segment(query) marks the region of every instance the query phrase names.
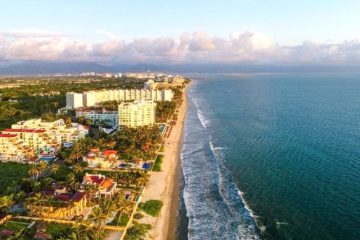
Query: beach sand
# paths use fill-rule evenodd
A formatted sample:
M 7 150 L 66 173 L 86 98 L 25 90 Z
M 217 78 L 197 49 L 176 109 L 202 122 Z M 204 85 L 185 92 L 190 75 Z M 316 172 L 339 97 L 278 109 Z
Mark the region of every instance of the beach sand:
M 170 135 L 165 141 L 164 156 L 161 172 L 152 172 L 151 176 L 145 190 L 142 200 L 144 202 L 153 199 L 161 200 L 163 204 L 160 214 L 157 218 L 146 215 L 140 222 L 151 224 L 152 228 L 149 234 L 149 239 L 164 240 L 171 239 L 171 240 L 175 239 L 177 219 L 177 212 L 179 201 L 179 189 L 180 163 L 180 153 L 183 139 L 184 123 L 187 111 L 187 87 L 184 91 L 182 104 L 179 108 L 177 124 L 172 129 Z

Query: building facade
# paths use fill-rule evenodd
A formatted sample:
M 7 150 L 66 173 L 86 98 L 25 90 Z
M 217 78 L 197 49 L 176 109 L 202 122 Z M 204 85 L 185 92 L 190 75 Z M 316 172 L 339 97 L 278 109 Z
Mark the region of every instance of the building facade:
M 81 107 L 83 107 L 83 94 L 79 93 L 69 92 L 67 93 L 66 94 L 66 108 L 69 109 L 75 109 Z
M 61 147 L 62 144 L 66 142 L 73 142 L 78 140 L 88 134 L 88 129 L 80 124 L 74 123 L 70 125 L 66 125 L 62 119 L 51 122 L 42 122 L 41 119 L 30 119 L 32 120 L 22 121 L 12 125 L 13 126 L 0 132 L 0 160 L 5 161 L 14 161 L 19 162 L 29 160 L 36 160 L 39 155 L 45 152 L 50 155 L 54 155 Z
M 75 111 L 75 115 L 78 119 L 78 117 L 83 117 L 90 120 L 94 125 L 103 124 L 107 125 L 112 128 L 117 126 L 118 124 L 118 112 L 116 111 L 108 111 L 101 109 L 103 110 L 92 110 L 81 108 L 80 108 Z
M 125 102 L 121 103 L 118 107 L 118 117 L 119 115 L 118 124 L 119 128 L 124 126 L 132 128 L 143 126 L 153 125 L 155 122 L 155 113 L 156 103 L 150 100 L 146 101 L 142 100 L 137 100 L 133 102 Z
M 173 91 L 169 89 L 156 90 L 148 89 L 114 89 L 110 90 L 105 90 L 89 91 L 82 93 L 66 93 L 66 109 L 74 109 L 82 107 L 91 107 L 96 106 L 103 102 L 112 101 L 120 101 L 118 102 L 127 101 L 142 100 L 165 101 L 171 101 L 174 95 Z M 81 100 L 79 99 L 81 95 Z

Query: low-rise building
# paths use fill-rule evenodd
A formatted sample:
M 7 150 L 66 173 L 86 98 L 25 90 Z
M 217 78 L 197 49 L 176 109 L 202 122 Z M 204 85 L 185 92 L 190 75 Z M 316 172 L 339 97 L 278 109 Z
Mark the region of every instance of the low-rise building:
M 98 125 L 100 124 L 107 125 L 111 128 L 116 127 L 118 124 L 118 112 L 116 111 L 106 111 L 105 109 L 97 110 L 90 109 L 86 108 L 78 108 L 80 109 L 76 109 L 75 114 L 76 117 L 83 117 L 87 119 L 91 120 L 92 124 Z
M 115 166 L 116 166 L 117 160 L 118 160 L 117 151 L 113 150 L 106 150 L 102 152 L 99 149 L 95 148 L 96 149 L 91 149 L 87 155 L 83 157 L 83 161 L 87 163 L 88 167 L 95 168 L 111 168 Z
M 117 190 L 116 187 L 117 187 L 117 183 L 112 179 L 100 174 L 92 174 L 86 173 L 83 179 L 83 185 L 89 185 L 96 186 L 98 190 L 99 191 L 95 195 L 102 197 L 109 197 L 115 194 Z
M 62 144 L 66 142 L 73 142 L 78 140 L 88 134 L 88 130 L 85 126 L 75 123 L 68 125 L 61 119 L 53 122 L 44 122 L 39 119 L 33 119 L 26 121 L 22 121 L 12 125 L 12 127 L 1 131 L 0 138 L 0 160 L 7 161 L 20 161 L 36 159 L 38 154 L 54 155 L 60 148 Z

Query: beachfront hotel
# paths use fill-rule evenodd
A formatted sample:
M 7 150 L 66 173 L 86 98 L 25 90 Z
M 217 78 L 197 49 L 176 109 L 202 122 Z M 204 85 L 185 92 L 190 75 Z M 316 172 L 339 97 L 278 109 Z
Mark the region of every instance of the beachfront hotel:
M 133 102 L 125 102 L 121 103 L 118 107 L 118 118 L 119 116 L 118 123 L 120 128 L 124 126 L 132 128 L 143 126 L 153 125 L 155 122 L 155 113 L 156 103 L 150 100 L 146 101 L 142 100 L 137 100 Z
M 75 110 L 75 114 L 76 118 L 81 117 L 83 117 L 90 120 L 93 124 L 98 125 L 96 124 L 104 123 L 110 126 L 110 127 L 114 127 L 118 125 L 118 112 L 116 111 L 107 111 L 104 109 L 93 109 L 83 108 L 79 108 Z
M 157 90 L 153 89 L 114 89 L 112 90 L 105 90 L 89 91 L 81 93 L 77 93 L 71 92 L 66 93 L 66 109 L 74 109 L 82 107 L 89 107 L 98 106 L 100 103 L 110 101 L 128 101 L 141 100 L 164 101 L 172 101 L 174 94 L 172 90 L 168 89 Z
M 0 138 L 0 161 L 14 161 L 19 162 L 27 160 L 35 160 L 41 154 L 53 155 L 60 149 L 62 144 L 66 142 L 73 142 L 78 140 L 88 134 L 88 129 L 80 124 L 74 123 L 67 125 L 65 124 L 64 120 L 60 119 L 53 122 L 44 122 L 39 119 L 32 119 L 25 121 L 21 121 L 11 126 L 13 127 L 1 131 Z

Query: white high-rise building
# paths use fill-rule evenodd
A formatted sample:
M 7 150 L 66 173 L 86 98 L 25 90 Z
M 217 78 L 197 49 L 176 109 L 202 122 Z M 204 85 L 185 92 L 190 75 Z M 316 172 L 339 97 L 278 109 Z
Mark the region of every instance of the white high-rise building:
M 144 100 L 137 100 L 133 102 L 125 102 L 121 103 L 118 107 L 118 118 L 119 116 L 118 122 L 119 128 L 124 126 L 132 128 L 142 126 L 153 125 L 155 122 L 155 113 L 156 103 L 150 100 L 146 101 Z
M 66 94 L 66 108 L 69 109 L 75 109 L 81 107 L 83 107 L 83 94 L 79 93 L 69 92 L 67 93 Z
M 101 90 L 89 91 L 82 93 L 76 93 L 70 92 L 66 94 L 66 109 L 75 109 L 81 107 L 92 107 L 98 105 L 102 102 L 111 101 L 127 101 L 142 100 L 165 101 L 171 101 L 173 98 L 173 91 L 169 89 L 156 90 L 142 89 L 114 89 L 110 90 Z
M 95 106 L 96 104 L 96 98 L 94 92 L 91 91 L 83 93 L 83 105 L 87 107 Z

